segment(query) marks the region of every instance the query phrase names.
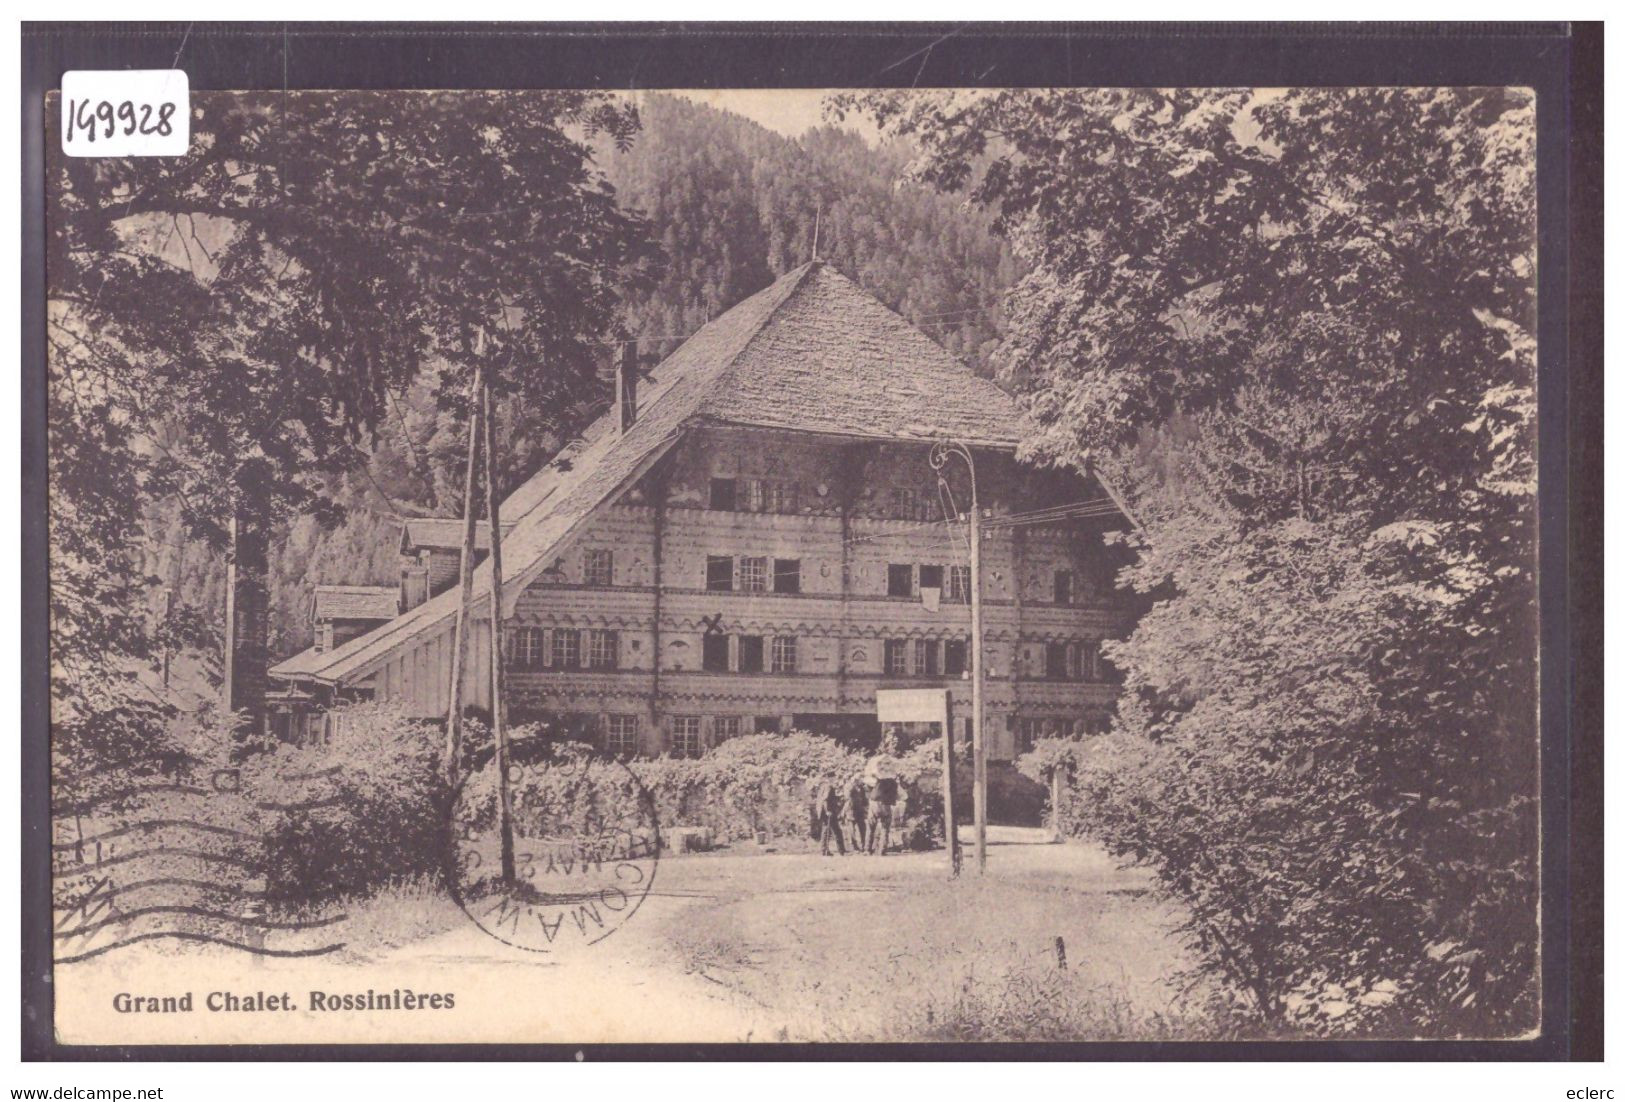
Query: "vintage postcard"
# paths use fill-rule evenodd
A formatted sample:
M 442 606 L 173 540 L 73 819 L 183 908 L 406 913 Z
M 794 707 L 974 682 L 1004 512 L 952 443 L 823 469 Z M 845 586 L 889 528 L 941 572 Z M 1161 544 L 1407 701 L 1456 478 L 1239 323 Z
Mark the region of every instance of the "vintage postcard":
M 1541 1025 L 1536 593 L 1536 94 L 1522 86 L 583 91 L 186 91 L 179 107 L 68 89 L 46 103 L 53 1024 L 61 1044 L 1170 1041 L 1530 1038 Z

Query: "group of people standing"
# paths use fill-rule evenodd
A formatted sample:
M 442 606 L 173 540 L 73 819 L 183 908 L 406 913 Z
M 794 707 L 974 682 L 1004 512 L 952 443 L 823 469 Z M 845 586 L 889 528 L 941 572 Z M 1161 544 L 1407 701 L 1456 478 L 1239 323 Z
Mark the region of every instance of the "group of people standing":
M 896 819 L 901 786 L 888 758 L 877 756 L 843 788 L 835 784 L 825 785 L 816 792 L 812 810 L 814 831 L 820 839 L 821 853 L 830 857 L 832 840 L 839 855 L 847 854 L 846 836 L 849 831 L 853 852 L 885 855 L 892 845 L 892 829 Z

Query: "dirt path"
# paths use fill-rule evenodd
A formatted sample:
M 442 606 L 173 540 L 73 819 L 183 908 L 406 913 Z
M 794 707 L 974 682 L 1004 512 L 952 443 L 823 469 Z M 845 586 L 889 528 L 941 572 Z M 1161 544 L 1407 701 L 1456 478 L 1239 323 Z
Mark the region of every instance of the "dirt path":
M 828 857 L 806 854 L 717 854 L 667 858 L 643 907 L 623 928 L 597 945 L 543 956 L 507 948 L 470 925 L 398 954 L 393 961 L 456 966 L 467 982 L 493 982 L 552 1007 L 546 1029 L 564 1036 L 687 1041 L 866 1039 L 908 1029 L 897 1008 L 917 997 L 952 1001 L 970 978 L 1057 968 L 1055 938 L 1063 939 L 1071 982 L 1110 991 L 1115 1003 L 1161 1010 L 1169 998 L 1168 978 L 1178 955 L 1166 933 L 1175 916 L 1148 898 L 1144 875 L 1120 870 L 1100 851 L 1083 845 L 994 845 L 985 880 L 968 871 L 958 883 L 949 884 L 943 854 Z
M 243 953 L 152 944 L 59 970 L 60 1021 L 85 1023 L 90 1041 L 110 1030 L 131 1043 L 443 1041 L 528 1042 L 863 1040 L 972 1035 L 1002 1037 L 1064 1003 L 1072 1017 L 1052 1027 L 1108 1034 L 1171 1011 L 1172 974 L 1183 961 L 1167 932 L 1178 916 L 1150 896 L 1143 876 L 1119 870 L 1094 847 L 1069 845 L 993 845 L 985 879 L 970 872 L 951 884 L 941 853 L 823 858 L 813 854 L 722 853 L 664 858 L 649 896 L 625 925 L 596 945 L 568 944 L 546 955 L 514 948 L 489 936 L 444 898 L 381 902 L 390 921 L 354 920 L 343 955 L 297 959 L 252 958 Z M 216 990 L 288 992 L 295 1007 L 276 1016 L 207 1014 L 137 1020 L 110 1012 L 113 992 L 195 992 L 199 1002 Z M 455 1012 L 311 1013 L 309 993 L 443 992 L 455 996 Z M 368 951 L 379 929 L 418 938 L 398 948 Z M 1055 939 L 1065 944 L 1068 968 L 1060 970 Z

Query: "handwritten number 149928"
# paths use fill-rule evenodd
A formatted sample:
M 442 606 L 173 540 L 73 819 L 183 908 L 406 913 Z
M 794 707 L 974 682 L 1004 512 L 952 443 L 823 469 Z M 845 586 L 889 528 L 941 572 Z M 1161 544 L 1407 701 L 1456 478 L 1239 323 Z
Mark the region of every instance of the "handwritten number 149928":
M 67 121 L 66 141 L 72 143 L 78 134 L 91 143 L 96 142 L 99 129 L 103 138 L 110 139 L 121 130 L 124 135 L 150 135 L 169 136 L 173 131 L 172 119 L 178 105 L 172 102 L 139 104 L 126 100 L 115 104 L 107 100 L 87 100 L 70 100 Z

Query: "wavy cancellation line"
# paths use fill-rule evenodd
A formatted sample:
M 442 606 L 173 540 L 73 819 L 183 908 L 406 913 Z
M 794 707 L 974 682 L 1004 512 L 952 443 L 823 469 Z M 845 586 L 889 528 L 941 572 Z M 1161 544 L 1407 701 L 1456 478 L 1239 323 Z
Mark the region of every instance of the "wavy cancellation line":
M 255 840 L 256 835 L 231 828 L 182 819 L 153 819 L 140 821 L 68 842 L 52 843 L 53 851 L 66 851 L 121 837 L 137 831 L 170 828 L 186 828 L 246 840 Z
M 345 943 L 340 942 L 309 949 L 271 949 L 245 944 L 213 935 L 186 931 L 157 931 L 134 936 L 75 955 L 55 958 L 56 965 L 77 963 L 97 957 L 121 948 L 129 947 L 142 942 L 164 939 L 172 939 L 217 945 L 261 956 L 289 958 L 312 957 L 328 954 L 343 948 Z
M 340 914 L 320 919 L 283 921 L 234 914 L 196 906 L 178 905 L 154 905 L 129 911 L 117 913 L 71 930 L 57 932 L 54 936 L 57 940 L 67 940 L 88 935 L 101 929 L 126 923 L 152 914 L 183 914 L 267 930 L 300 930 L 324 928 L 347 920 L 348 914 Z

